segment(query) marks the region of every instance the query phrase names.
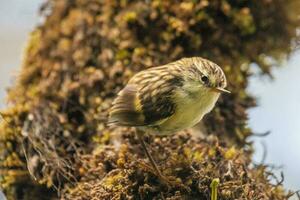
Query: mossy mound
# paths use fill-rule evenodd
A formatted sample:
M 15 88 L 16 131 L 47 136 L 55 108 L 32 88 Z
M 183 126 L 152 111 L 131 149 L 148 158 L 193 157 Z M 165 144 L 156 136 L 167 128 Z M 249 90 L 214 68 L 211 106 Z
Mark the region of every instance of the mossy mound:
M 200 132 L 216 135 L 227 145 L 234 145 L 238 148 L 248 148 L 247 139 L 252 133 L 248 127 L 246 110 L 255 105 L 255 101 L 245 90 L 247 86 L 252 64 L 256 64 L 263 74 L 270 74 L 270 69 L 293 51 L 293 44 L 298 38 L 296 31 L 299 26 L 300 1 L 296 0 L 283 0 L 239 1 L 220 0 L 212 1 L 202 0 L 186 2 L 165 0 L 141 1 L 113 0 L 52 0 L 47 2 L 40 8 L 45 21 L 33 31 L 26 48 L 22 68 L 16 83 L 8 92 L 8 108 L 1 112 L 4 119 L 0 127 L 0 184 L 10 199 L 15 199 L 24 193 L 18 188 L 29 185 L 40 191 L 48 190 L 54 196 L 58 195 L 52 190 L 67 191 L 65 187 L 72 187 L 68 184 L 83 179 L 84 175 L 80 171 L 82 155 L 92 156 L 99 145 L 112 145 L 111 135 L 116 131 L 106 128 L 107 112 L 115 96 L 133 74 L 148 67 L 160 65 L 188 56 L 202 56 L 212 60 L 221 66 L 226 74 L 232 94 L 222 97 L 213 111 L 205 119 Z M 36 196 L 27 195 L 26 199 L 36 199 Z M 133 148 L 127 143 L 128 149 Z M 100 179 L 96 176 L 95 181 Z M 250 153 L 244 155 L 249 157 Z
M 249 157 L 249 152 L 233 147 L 229 147 L 214 137 L 203 139 L 192 138 L 188 133 L 182 133 L 169 137 L 156 138 L 152 137 L 148 137 L 148 143 L 154 157 L 163 173 L 170 181 L 174 181 L 173 185 L 167 186 L 157 178 L 156 173 L 146 160 L 143 150 L 137 140 L 132 134 L 126 134 L 122 131 L 123 134 L 118 141 L 120 145 L 110 145 L 98 146 L 92 154 L 82 156 L 82 163 L 79 169 L 82 174 L 81 180 L 77 183 L 75 187 L 69 187 L 65 190 L 63 199 L 74 199 L 78 200 L 91 199 L 97 200 L 126 199 L 167 199 L 172 200 L 195 199 L 210 199 L 211 192 L 210 185 L 214 178 L 219 178 L 220 182 L 217 188 L 219 200 L 232 199 L 265 199 L 280 200 L 287 199 L 290 194 L 286 194 L 283 189 L 281 184 L 271 184 L 269 180 L 272 173 L 267 170 L 265 172 L 265 166 L 253 166 Z

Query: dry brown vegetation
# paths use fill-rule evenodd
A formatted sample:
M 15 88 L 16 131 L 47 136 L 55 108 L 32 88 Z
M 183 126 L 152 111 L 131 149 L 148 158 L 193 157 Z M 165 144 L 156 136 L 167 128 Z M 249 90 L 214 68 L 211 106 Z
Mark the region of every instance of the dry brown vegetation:
M 113 0 L 49 0 L 40 8 L 45 20 L 31 34 L 25 54 L 21 72 L 16 83 L 8 92 L 9 107 L 2 112 L 3 120 L 0 129 L 0 183 L 9 199 L 158 199 L 164 197 L 168 199 L 210 199 L 210 184 L 213 178 L 219 178 L 218 199 L 286 199 L 291 195 L 282 186 L 282 182 L 271 184 L 273 174 L 268 166 L 254 165 L 251 161 L 252 146 L 248 139 L 252 132 L 247 126 L 247 109 L 255 105 L 255 100 L 245 90 L 247 86 L 252 64 L 256 64 L 263 75 L 271 75 L 270 70 L 293 51 L 298 40 L 296 30 L 299 26 L 300 2 L 296 0 L 255 0 L 251 1 L 217 0 L 176 1 L 166 0 L 141 1 Z M 202 56 L 212 60 L 220 65 L 226 73 L 232 94 L 221 98 L 216 108 L 205 119 L 201 131 L 212 136 L 200 138 L 190 137 L 191 130 L 169 137 L 157 138 L 150 135 L 147 141 L 166 176 L 177 181 L 179 185 L 169 188 L 161 184 L 154 174 L 130 129 L 110 128 L 106 126 L 107 112 L 115 95 L 134 73 L 147 67 L 159 65 L 187 56 Z

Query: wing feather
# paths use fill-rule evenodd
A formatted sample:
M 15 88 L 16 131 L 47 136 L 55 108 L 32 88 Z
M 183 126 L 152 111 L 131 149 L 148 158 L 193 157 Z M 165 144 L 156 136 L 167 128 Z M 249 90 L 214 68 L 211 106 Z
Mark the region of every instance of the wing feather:
M 176 106 L 172 98 L 173 93 L 176 87 L 182 86 L 183 81 L 180 77 L 180 73 L 170 73 L 167 68 L 160 67 L 158 72 L 156 67 L 141 72 L 135 75 L 118 95 L 113 104 L 109 117 L 109 124 L 113 124 L 125 126 L 154 126 L 159 124 L 173 115 L 176 109 Z
M 120 91 L 116 99 L 114 100 L 113 105 L 110 111 L 109 115 L 109 119 L 108 123 L 113 124 L 125 126 L 143 126 L 144 124 L 144 117 L 139 106 L 135 106 L 137 105 L 138 98 L 137 93 L 137 87 L 134 85 L 127 85 L 124 89 Z

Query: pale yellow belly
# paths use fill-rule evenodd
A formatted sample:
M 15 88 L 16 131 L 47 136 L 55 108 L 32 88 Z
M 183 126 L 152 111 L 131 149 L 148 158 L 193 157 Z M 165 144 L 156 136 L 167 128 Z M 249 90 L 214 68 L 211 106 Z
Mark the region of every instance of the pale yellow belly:
M 215 93 L 211 93 L 203 96 L 198 96 L 200 97 L 192 99 L 190 98 L 183 98 L 179 103 L 178 101 L 177 109 L 175 113 L 175 114 L 165 121 L 158 126 L 159 132 L 158 134 L 166 135 L 175 133 L 181 130 L 192 127 L 198 123 L 203 117 L 206 114 L 211 111 L 215 104 L 219 96 L 219 95 Z

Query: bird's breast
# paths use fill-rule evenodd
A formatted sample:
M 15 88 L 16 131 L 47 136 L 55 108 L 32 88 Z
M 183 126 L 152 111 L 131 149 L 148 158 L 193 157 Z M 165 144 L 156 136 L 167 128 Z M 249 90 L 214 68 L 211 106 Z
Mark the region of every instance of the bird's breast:
M 192 96 L 184 91 L 179 91 L 175 94 L 176 104 L 176 112 L 168 119 L 159 125 L 159 129 L 162 134 L 171 134 L 176 132 L 193 126 L 199 122 L 203 117 L 206 114 L 211 111 L 215 104 L 219 96 L 219 93 L 211 92 L 207 91 L 194 94 Z

